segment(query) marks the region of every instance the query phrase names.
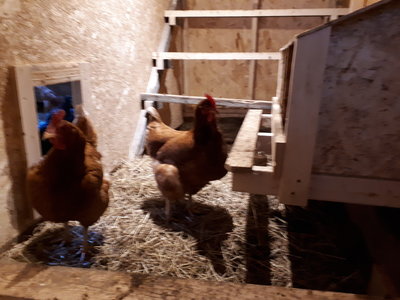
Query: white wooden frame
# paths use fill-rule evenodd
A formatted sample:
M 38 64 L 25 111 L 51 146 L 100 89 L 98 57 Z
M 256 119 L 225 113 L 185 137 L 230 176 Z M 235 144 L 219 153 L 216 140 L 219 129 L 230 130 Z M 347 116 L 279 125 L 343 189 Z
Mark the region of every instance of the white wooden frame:
M 20 110 L 24 144 L 28 166 L 31 166 L 40 160 L 41 156 L 39 136 L 37 128 L 37 116 L 35 103 L 34 86 L 57 84 L 67 82 L 71 82 L 72 86 L 72 95 L 74 103 L 87 102 L 90 98 L 90 86 L 89 63 L 83 62 L 66 62 L 68 63 L 27 65 L 14 66 L 17 96 Z
M 318 123 L 318 115 L 322 90 L 323 76 L 325 68 L 331 29 L 329 26 L 296 40 L 295 44 L 291 74 L 291 78 L 287 111 L 287 121 L 285 126 L 286 146 L 283 164 L 282 175 L 280 179 L 279 198 L 280 202 L 287 204 L 306 205 L 308 200 L 310 184 L 312 163 L 315 145 Z
M 136 126 L 132 141 L 130 145 L 128 157 L 131 160 L 138 156 L 142 154 L 144 147 L 147 121 L 146 116 L 146 108 L 155 104 L 151 101 L 144 101 L 143 109 L 140 110 L 138 117 L 138 121 L 136 122 Z M 146 91 L 148 93 L 157 93 L 160 87 L 159 74 L 159 70 L 164 70 L 164 60 L 158 60 L 155 65 L 151 70 Z M 157 51 L 161 53 L 165 53 L 169 48 L 171 36 L 171 27 L 169 23 L 165 23 Z M 172 0 L 170 6 L 170 11 L 174 11 L 179 5 L 179 0 Z
M 252 61 L 259 60 L 281 60 L 281 52 L 154 52 L 152 56 L 153 60 L 155 61 L 155 65 L 158 70 L 164 69 L 165 65 L 164 61 L 167 60 L 248 60 Z
M 203 96 L 193 96 L 173 95 L 169 94 L 147 93 L 141 93 L 141 101 L 148 101 L 166 103 L 171 103 L 190 104 L 195 105 L 206 98 Z M 218 106 L 229 107 L 233 107 L 253 109 L 265 109 L 270 110 L 272 107 L 272 101 L 260 100 L 235 99 L 227 98 L 214 98 Z
M 317 8 L 315 9 L 267 9 L 245 10 L 166 10 L 165 15 L 168 19 L 169 24 L 172 26 L 176 25 L 176 18 L 200 18 L 205 17 L 209 18 L 216 17 L 287 17 L 321 16 L 329 16 L 331 20 L 335 19 L 339 16 L 347 14 L 350 10 L 347 8 Z

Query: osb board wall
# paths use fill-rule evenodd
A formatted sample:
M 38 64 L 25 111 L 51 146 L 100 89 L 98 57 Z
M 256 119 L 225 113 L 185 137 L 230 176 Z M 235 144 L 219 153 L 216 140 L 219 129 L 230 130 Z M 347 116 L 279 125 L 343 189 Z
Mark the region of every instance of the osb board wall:
M 18 196 L 13 194 L 12 185 L 23 186 L 24 155 L 11 149 L 20 149 L 21 134 L 12 135 L 17 131 L 18 115 L 10 122 L 9 116 L 14 113 L 16 103 L 6 104 L 7 96 L 11 89 L 9 66 L 20 64 L 52 63 L 74 61 L 88 61 L 91 65 L 91 75 L 92 99 L 84 104 L 95 126 L 99 136 L 99 148 L 103 155 L 103 161 L 108 171 L 118 159 L 127 157 L 136 124 L 137 113 L 140 109 L 139 94 L 146 89 L 151 67 L 151 51 L 155 50 L 158 44 L 162 26 L 164 22 L 163 12 L 169 5 L 170 0 L 150 0 L 146 1 L 132 0 L 86 1 L 73 0 L 35 1 L 6 0 L 0 2 L 0 105 L 1 109 L 0 117 L 0 245 L 15 233 L 10 228 L 16 228 L 14 205 Z
M 184 52 L 252 52 L 251 39 L 252 39 L 251 18 L 226 18 L 222 19 L 212 18 L 188 19 L 184 34 L 185 44 Z M 251 98 L 249 90 L 249 61 L 191 61 L 186 63 L 188 68 L 185 77 L 187 81 L 185 93 L 189 95 L 202 95 L 206 92 L 218 97 Z M 295 35 L 325 22 L 325 18 L 319 17 L 292 17 L 284 18 L 279 17 L 275 18 L 259 18 L 258 45 L 258 52 L 278 51 L 283 46 Z M 269 100 L 276 94 L 276 81 L 278 64 L 274 61 L 259 61 L 257 65 L 255 99 Z M 261 9 L 280 8 L 327 8 L 344 7 L 348 6 L 348 1 L 318 0 L 290 0 L 286 1 L 276 0 L 259 0 Z M 251 0 L 244 1 L 212 0 L 185 0 L 185 9 L 253 9 L 255 1 Z
M 398 76 L 400 65 L 399 55 L 400 51 L 400 2 L 394 0 L 391 4 L 353 18 L 332 28 L 332 39 L 329 47 L 328 62 L 326 67 L 317 141 L 313 172 L 350 176 L 360 176 L 400 180 L 400 161 L 398 157 L 400 150 L 400 88 Z

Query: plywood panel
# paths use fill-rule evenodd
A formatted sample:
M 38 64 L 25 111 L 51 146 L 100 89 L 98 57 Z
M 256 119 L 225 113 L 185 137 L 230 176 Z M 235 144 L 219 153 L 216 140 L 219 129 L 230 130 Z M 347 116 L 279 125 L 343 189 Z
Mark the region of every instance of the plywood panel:
M 252 51 L 252 18 L 195 18 L 188 20 L 188 28 L 185 34 L 187 47 L 185 51 L 198 52 L 229 52 L 236 51 L 241 52 Z M 249 98 L 249 78 L 251 70 L 251 62 L 229 62 L 219 63 L 197 62 L 185 62 L 187 70 L 185 77 L 187 81 L 187 93 L 191 95 L 199 95 L 207 91 L 221 97 Z M 259 52 L 272 51 L 277 51 L 297 34 L 326 22 L 326 17 L 274 17 L 272 18 L 259 18 L 258 42 L 257 47 Z M 277 62 L 267 61 L 258 61 L 256 65 L 256 77 L 254 98 L 269 100 L 276 94 Z M 293 0 L 289 1 L 271 0 L 264 0 L 260 2 L 260 9 L 297 8 L 330 8 L 343 7 L 346 1 L 306 0 Z M 186 9 L 206 10 L 227 9 L 253 9 L 253 1 L 220 1 L 204 0 L 200 1 L 188 0 L 186 4 Z
M 400 180 L 400 161 L 398 157 L 400 150 L 400 85 L 398 84 L 400 43 L 399 27 L 400 21 L 400 2 L 394 0 L 392 3 L 374 10 L 333 27 L 332 36 L 326 70 L 322 103 L 319 121 L 319 129 L 314 162 L 314 172 L 350 176 L 358 176 Z

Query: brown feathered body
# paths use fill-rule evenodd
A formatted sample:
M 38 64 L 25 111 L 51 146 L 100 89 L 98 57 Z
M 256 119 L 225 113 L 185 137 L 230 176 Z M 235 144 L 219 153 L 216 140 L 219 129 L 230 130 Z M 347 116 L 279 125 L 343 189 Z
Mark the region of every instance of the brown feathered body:
M 86 228 L 96 222 L 106 209 L 109 201 L 108 191 L 109 187 L 109 182 L 103 179 L 103 173 L 100 154 L 95 147 L 97 139 L 94 131 L 90 136 L 86 136 L 79 127 L 62 119 L 56 126 L 57 136 L 62 139 L 63 149 L 58 149 L 55 145 L 39 163 L 28 170 L 27 181 L 27 191 L 33 206 L 42 216 L 46 220 L 56 222 L 78 221 Z M 85 119 L 81 121 L 91 126 Z
M 158 186 L 163 195 L 169 200 L 177 200 L 184 197 L 184 194 L 192 195 L 196 193 L 212 180 L 216 180 L 222 178 L 227 172 L 224 166 L 227 155 L 226 146 L 223 140 L 222 135 L 217 126 L 216 119 L 216 109 L 214 100 L 205 99 L 198 104 L 195 111 L 195 118 L 193 128 L 188 131 L 181 131 L 175 130 L 163 123 L 157 111 L 153 108 L 147 109 L 153 120 L 148 124 L 147 131 L 146 147 L 147 153 L 157 161 L 154 168 L 155 176 Z

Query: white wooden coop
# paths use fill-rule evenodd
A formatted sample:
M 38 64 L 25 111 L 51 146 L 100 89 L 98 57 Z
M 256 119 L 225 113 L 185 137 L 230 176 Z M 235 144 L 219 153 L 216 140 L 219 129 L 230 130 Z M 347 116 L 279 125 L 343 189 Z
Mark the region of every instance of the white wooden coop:
M 399 49 L 399 30 L 400 2 L 392 0 L 385 0 L 349 14 L 349 9 L 313 9 L 230 11 L 182 11 L 168 10 L 165 14 L 169 23 L 165 24 L 164 37 L 158 52 L 153 54 L 154 66 L 148 92 L 141 95 L 145 106 L 158 102 L 168 102 L 196 104 L 202 97 L 196 97 L 156 94 L 159 86 L 158 73 L 165 68 L 170 60 L 279 60 L 279 67 L 276 97 L 269 101 L 259 101 L 232 99 L 217 99 L 218 106 L 245 107 L 248 111 L 225 166 L 233 175 L 233 190 L 258 194 L 278 195 L 280 203 L 305 206 L 309 199 L 393 207 L 400 207 L 400 162 L 395 155 L 400 152 L 399 135 L 400 108 L 397 100 L 400 90 L 395 78 L 400 66 L 398 58 Z M 279 52 L 257 53 L 199 53 L 167 52 L 170 27 L 176 24 L 176 18 L 209 17 L 256 17 L 277 15 L 281 16 L 306 15 L 326 15 L 332 21 L 299 35 Z M 254 164 L 254 157 L 258 150 L 271 155 L 271 162 L 267 165 Z M 140 149 L 146 120 L 142 118 L 138 126 L 134 149 Z M 260 124 L 265 119 L 271 119 L 271 132 L 260 132 Z

